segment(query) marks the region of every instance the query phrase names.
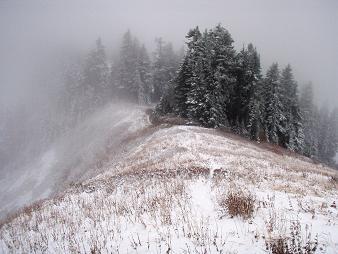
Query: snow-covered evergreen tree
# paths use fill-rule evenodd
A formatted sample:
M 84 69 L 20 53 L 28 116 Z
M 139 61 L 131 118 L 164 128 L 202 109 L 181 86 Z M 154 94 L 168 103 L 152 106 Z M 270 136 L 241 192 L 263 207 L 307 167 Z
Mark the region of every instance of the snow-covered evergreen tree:
M 237 80 L 231 100 L 231 109 L 229 113 L 233 128 L 237 128 L 241 134 L 247 129 L 251 138 L 256 139 L 259 131 L 262 120 L 258 119 L 262 117 L 262 101 L 260 98 L 260 94 L 262 93 L 260 85 L 261 76 L 260 59 L 255 47 L 250 43 L 247 48 L 243 48 L 240 53 L 237 54 L 237 59 L 236 76 Z
M 285 122 L 284 124 L 285 128 L 285 132 L 282 136 L 281 141 L 282 141 L 281 145 L 293 151 L 302 152 L 304 145 L 304 135 L 303 128 L 302 119 L 299 106 L 298 97 L 297 84 L 294 79 L 291 66 L 287 65 L 281 74 L 280 81 L 282 95 L 281 99 L 283 104 L 283 109 L 285 118 Z
M 190 84 L 190 90 L 187 96 L 187 104 L 188 116 L 206 126 L 211 127 L 215 127 L 228 125 L 226 112 L 227 108 L 230 104 L 230 98 L 235 81 L 233 73 L 233 69 L 235 61 L 235 52 L 232 45 L 233 41 L 228 31 L 218 24 L 214 29 L 204 32 L 198 40 L 188 43 L 188 47 L 190 51 L 187 55 L 189 58 L 189 62 L 191 73 L 188 81 Z M 199 32 L 191 30 L 190 33 L 192 35 Z
M 284 110 L 282 102 L 282 93 L 279 78 L 280 75 L 278 65 L 277 63 L 273 63 L 267 72 L 266 77 L 264 81 L 264 86 L 265 108 L 265 130 L 266 136 L 268 141 L 277 144 L 283 144 L 284 142 L 282 139 L 286 132 L 285 125 L 286 118 L 284 114 Z
M 174 86 L 175 111 L 179 115 L 183 117 L 188 117 L 188 104 L 187 102 L 188 98 L 188 94 L 191 88 L 191 82 L 193 74 L 193 69 L 195 66 L 196 51 L 195 49 L 200 42 L 202 35 L 198 27 L 190 30 L 186 37 L 188 40 L 187 45 L 188 49 L 183 61 L 180 67 L 177 75 L 173 82 Z
M 265 114 L 264 87 L 264 83 L 259 78 L 254 84 L 252 88 L 252 92 L 248 106 L 248 123 L 246 127 L 247 127 L 249 135 L 250 138 L 254 140 L 261 140 L 261 139 L 265 140 L 264 129 Z

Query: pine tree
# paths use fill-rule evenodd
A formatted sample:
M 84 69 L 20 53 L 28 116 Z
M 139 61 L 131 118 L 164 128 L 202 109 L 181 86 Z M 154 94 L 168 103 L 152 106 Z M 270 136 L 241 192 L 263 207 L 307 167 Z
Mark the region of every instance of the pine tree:
M 228 31 L 218 24 L 214 29 L 208 31 L 206 30 L 202 35 L 197 27 L 189 31 L 187 36 L 188 42 L 187 44 L 188 48 L 184 61 L 175 80 L 175 97 L 177 104 L 176 111 L 182 116 L 187 117 L 198 122 L 207 127 L 216 127 L 228 125 L 227 120 L 227 110 L 230 105 L 230 99 L 234 84 L 236 80 L 234 74 L 235 52 L 232 45 L 233 41 Z
M 300 107 L 303 120 L 304 136 L 304 145 L 303 154 L 311 158 L 316 158 L 318 153 L 318 128 L 317 126 L 318 122 L 316 121 L 317 117 L 317 111 L 313 101 L 313 91 L 312 84 L 310 83 L 303 87 L 301 92 L 300 101 Z
M 186 118 L 188 113 L 187 106 L 187 96 L 190 89 L 191 85 L 188 81 L 191 77 L 191 66 L 189 65 L 188 56 L 186 56 L 184 60 L 179 69 L 177 77 L 173 80 L 174 86 L 174 93 L 175 107 L 174 111 L 180 116 Z
M 250 43 L 247 48 L 248 49 L 243 48 L 240 53 L 237 54 L 237 59 L 236 76 L 237 80 L 235 85 L 234 92 L 231 99 L 231 109 L 229 113 L 233 128 L 238 128 L 241 133 L 244 131 L 241 126 L 245 126 L 248 131 L 251 138 L 256 139 L 259 131 L 260 122 L 259 117 L 262 113 L 260 96 L 261 92 L 260 85 L 261 75 L 260 58 L 254 46 Z
M 229 110 L 231 102 L 231 96 L 233 93 L 234 87 L 236 83 L 236 78 L 234 73 L 236 61 L 235 60 L 235 51 L 233 47 L 233 40 L 229 32 L 224 28 L 220 25 L 217 25 L 210 34 L 211 39 L 209 45 L 211 44 L 211 50 L 210 52 L 212 57 L 211 62 L 211 71 L 213 68 L 213 66 L 217 66 L 213 75 L 214 85 L 211 92 L 211 120 L 210 124 L 213 126 L 224 126 L 228 125 L 228 118 L 227 114 Z
M 137 68 L 138 61 L 137 50 L 138 44 L 137 40 L 133 38 L 129 29 L 124 35 L 122 41 L 122 46 L 120 51 L 120 55 L 119 68 L 117 76 L 118 82 L 117 92 L 119 96 L 123 98 L 134 102 L 138 101 L 138 93 L 139 89 L 136 84 L 139 78 L 139 74 Z
M 188 40 L 187 44 L 188 48 L 185 58 L 179 69 L 177 76 L 173 81 L 174 85 L 174 97 L 176 106 L 175 107 L 175 112 L 179 115 L 183 117 L 188 117 L 188 104 L 187 102 L 188 98 L 188 94 L 191 88 L 191 81 L 193 74 L 194 62 L 196 57 L 196 53 L 195 48 L 200 42 L 202 34 L 197 26 L 195 29 L 191 29 L 186 37 Z
M 255 82 L 253 87 L 252 88 L 252 93 L 248 106 L 248 123 L 247 127 L 249 135 L 250 138 L 254 140 L 265 140 L 264 131 L 264 120 L 265 114 L 264 116 L 265 111 L 264 102 L 265 104 L 264 97 L 264 84 L 260 79 Z
M 285 118 L 285 123 L 283 124 L 285 127 L 285 133 L 283 134 L 281 139 L 282 141 L 281 145 L 293 151 L 301 152 L 303 148 L 304 144 L 304 136 L 302 123 L 302 119 L 299 106 L 298 99 L 297 84 L 294 79 L 291 67 L 290 65 L 287 65 L 285 69 L 283 70 L 281 75 L 280 82 L 282 94 L 281 100 L 283 105 L 283 109 Z
M 282 144 L 285 142 L 282 139 L 286 132 L 285 127 L 285 120 L 286 120 L 282 103 L 281 98 L 282 93 L 279 80 L 279 75 L 278 63 L 273 63 L 267 72 L 266 77 L 264 81 L 264 86 L 265 108 L 265 130 L 266 136 L 268 141 L 277 144 Z
M 329 161 L 328 151 L 330 139 L 329 141 L 329 137 L 330 125 L 329 110 L 326 104 L 320 108 L 319 115 L 318 124 L 319 122 L 318 136 L 319 134 L 318 139 L 320 142 L 318 142 L 318 159 L 321 161 L 328 163 Z
M 57 108 L 63 111 L 64 116 L 69 118 L 68 122 L 69 126 L 71 126 L 83 118 L 86 112 L 88 98 L 85 98 L 86 91 L 85 93 L 86 86 L 84 85 L 83 70 L 83 57 L 76 56 L 74 57 L 69 57 L 64 65 L 64 69 L 62 73 L 63 84 L 64 86 L 60 93 L 58 97 L 58 104 Z
M 191 86 L 187 101 L 188 109 L 188 116 L 205 126 L 210 127 L 228 126 L 226 113 L 230 103 L 230 98 L 235 81 L 233 71 L 235 52 L 232 45 L 233 41 L 228 31 L 219 25 L 213 29 L 204 32 L 200 40 L 191 48 L 192 54 L 190 54 L 192 75 L 189 79 Z
M 148 53 L 144 45 L 143 44 L 138 53 L 138 64 L 137 69 L 139 73 L 140 82 L 139 87 L 138 96 L 140 105 L 141 104 L 149 104 L 151 101 L 151 89 L 152 91 L 151 82 L 151 65 Z
M 338 151 L 338 108 L 336 107 L 331 111 L 329 119 L 329 125 L 327 150 L 328 164 L 334 166 L 335 164 L 335 157 Z
M 334 109 L 330 114 L 328 107 L 324 105 L 319 112 L 319 116 L 318 120 L 319 124 L 318 135 L 318 140 L 321 142 L 318 142 L 318 159 L 323 162 L 330 165 L 334 165 L 334 158 L 338 150 L 338 138 L 337 134 L 338 124 L 338 110 Z
M 190 89 L 187 94 L 187 99 L 186 103 L 187 107 L 187 115 L 190 119 L 195 120 L 203 125 L 207 125 L 209 117 L 210 110 L 210 106 L 206 103 L 210 101 L 210 93 L 207 92 L 207 86 L 211 86 L 211 72 L 209 69 L 207 58 L 208 52 L 207 52 L 206 43 L 208 34 L 206 30 L 199 40 L 191 42 L 192 47 L 190 48 L 189 61 L 190 69 L 191 71 L 189 81 L 188 79 Z M 191 36 L 194 38 L 195 34 L 198 36 L 200 31 L 196 30 L 189 32 L 188 37 Z
M 153 70 L 153 86 L 152 101 L 157 103 L 170 87 L 171 81 L 175 78 L 177 70 L 179 66 L 179 56 L 176 55 L 174 51 L 171 43 L 165 43 L 162 38 L 158 38 L 155 40 L 157 45 L 156 51 L 154 55 Z
M 96 107 L 101 105 L 108 101 L 111 97 L 110 89 L 108 85 L 109 69 L 107 63 L 106 57 L 105 50 L 100 38 L 96 42 L 96 46 L 94 50 L 91 51 L 86 60 L 84 68 L 83 84 L 85 91 L 84 91 L 86 99 L 89 101 L 89 107 Z

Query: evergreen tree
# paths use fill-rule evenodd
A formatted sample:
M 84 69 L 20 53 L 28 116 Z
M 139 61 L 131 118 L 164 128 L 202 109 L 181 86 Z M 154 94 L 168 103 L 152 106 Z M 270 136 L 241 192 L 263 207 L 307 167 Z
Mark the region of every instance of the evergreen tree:
M 259 129 L 260 122 L 258 113 L 261 112 L 261 101 L 259 95 L 261 93 L 259 83 L 261 76 L 260 59 L 258 53 L 250 42 L 246 50 L 244 47 L 241 52 L 237 56 L 236 76 L 237 80 L 231 100 L 231 108 L 229 115 L 231 119 L 231 123 L 234 128 L 240 129 L 239 132 L 243 132 L 245 127 L 247 128 L 252 138 L 256 139 Z
M 192 73 L 188 81 L 191 87 L 187 97 L 188 112 L 188 116 L 193 119 L 208 127 L 228 126 L 227 119 L 227 110 L 230 105 L 230 98 L 235 81 L 233 71 L 235 52 L 232 45 L 233 41 L 228 31 L 219 25 L 213 29 L 204 32 L 200 40 L 198 40 L 191 50 L 190 58 L 190 62 Z
M 234 74 L 235 60 L 235 51 L 233 48 L 233 41 L 229 32 L 219 24 L 214 30 L 209 32 L 209 40 L 207 46 L 212 48 L 209 50 L 211 56 L 209 69 L 213 70 L 214 66 L 216 66 L 212 79 L 212 86 L 208 94 L 210 94 L 211 112 L 209 123 L 212 126 L 224 126 L 228 125 L 228 118 L 227 116 L 230 108 L 231 98 L 236 82 L 236 78 Z
M 286 118 L 284 114 L 284 110 L 283 105 L 281 99 L 282 93 L 280 84 L 279 79 L 280 74 L 279 73 L 278 64 L 274 62 L 267 72 L 266 77 L 264 81 L 264 86 L 265 93 L 264 91 L 265 103 L 265 130 L 266 136 L 268 141 L 277 144 L 283 144 L 284 142 L 283 137 L 286 131 L 285 128 L 285 122 Z
M 334 165 L 334 158 L 337 152 L 338 144 L 337 130 L 338 128 L 338 110 L 335 109 L 330 113 L 326 105 L 321 108 L 319 112 L 319 119 L 318 140 L 321 142 L 318 142 L 318 159 L 323 162 L 330 165 Z
M 151 89 L 152 91 L 151 82 L 151 65 L 148 53 L 144 45 L 143 44 L 138 53 L 138 64 L 137 68 L 139 73 L 139 82 L 140 80 L 138 95 L 140 105 L 141 104 L 149 104 L 151 101 Z
M 301 93 L 300 100 L 300 104 L 301 112 L 303 120 L 304 136 L 304 145 L 303 154 L 311 158 L 316 158 L 318 153 L 318 128 L 317 126 L 318 122 L 316 121 L 317 117 L 317 111 L 313 101 L 313 91 L 312 84 L 310 83 L 303 87 Z
M 82 57 L 76 56 L 74 57 L 68 57 L 64 65 L 64 69 L 62 74 L 63 82 L 64 86 L 60 93 L 58 97 L 57 108 L 61 111 L 63 111 L 64 116 L 68 118 L 69 127 L 71 126 L 80 120 L 85 115 L 88 104 L 88 98 L 85 97 L 86 94 L 83 75 L 83 61 Z
M 117 74 L 118 84 L 117 92 L 121 98 L 127 99 L 134 102 L 138 101 L 138 93 L 139 89 L 136 84 L 139 78 L 139 74 L 137 68 L 138 61 L 137 50 L 138 44 L 137 40 L 133 39 L 130 31 L 128 30 L 124 35 L 122 41 L 122 45 L 120 53 L 119 69 Z
M 266 138 L 264 134 L 265 109 L 264 104 L 265 103 L 264 98 L 264 84 L 259 78 L 254 84 L 252 88 L 252 93 L 248 106 L 248 123 L 247 127 L 249 135 L 250 138 L 254 140 L 265 140 Z
M 174 78 L 179 65 L 179 58 L 174 51 L 171 43 L 165 43 L 162 38 L 157 38 L 155 41 L 157 45 L 156 51 L 154 55 L 153 70 L 153 81 L 152 102 L 158 102 L 165 93 L 169 89 L 170 83 Z
M 108 85 L 109 69 L 107 63 L 105 51 L 104 47 L 102 44 L 101 39 L 96 40 L 96 46 L 94 50 L 91 51 L 86 60 L 84 68 L 83 82 L 85 97 L 89 102 L 89 107 L 96 107 L 101 105 L 108 101 L 111 96 L 110 91 Z
M 338 107 L 334 108 L 330 114 L 329 120 L 329 124 L 327 150 L 327 155 L 328 161 L 327 159 L 328 164 L 334 166 L 335 164 L 335 157 L 338 151 Z
M 191 87 L 191 83 L 189 82 L 189 78 L 190 80 L 192 74 L 191 67 L 189 64 L 189 58 L 190 57 L 186 56 L 183 63 L 181 65 L 177 76 L 174 81 L 174 91 L 175 107 L 175 111 L 178 115 L 186 118 L 188 116 L 187 101 L 188 92 L 189 92 Z
M 325 105 L 320 108 L 318 121 L 319 125 L 318 134 L 318 141 L 319 139 L 318 146 L 318 159 L 321 161 L 325 162 L 329 162 L 328 150 L 329 146 L 329 138 L 330 124 L 329 111 L 327 105 Z
M 176 104 L 175 109 L 177 114 L 183 117 L 188 117 L 188 104 L 187 102 L 188 98 L 188 94 L 191 88 L 191 82 L 193 74 L 194 63 L 196 56 L 196 52 L 194 50 L 200 42 L 202 34 L 197 26 L 195 29 L 191 29 L 188 33 L 186 37 L 188 40 L 187 44 L 188 48 L 186 55 L 183 62 L 180 67 L 177 76 L 174 81 L 174 96 Z
M 281 101 L 282 99 L 283 108 L 285 119 L 285 123 L 283 124 L 285 127 L 285 132 L 282 136 L 281 141 L 282 139 L 281 145 L 293 151 L 301 152 L 303 148 L 304 144 L 304 136 L 301 115 L 298 100 L 297 84 L 294 79 L 291 67 L 290 65 L 287 65 L 285 69 L 283 70 L 281 75 L 280 82 L 282 94 Z

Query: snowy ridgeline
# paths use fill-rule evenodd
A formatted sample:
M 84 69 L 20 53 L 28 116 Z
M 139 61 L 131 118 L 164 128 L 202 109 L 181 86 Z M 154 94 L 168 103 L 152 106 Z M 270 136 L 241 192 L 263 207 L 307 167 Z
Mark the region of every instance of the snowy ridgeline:
M 338 221 L 338 213 L 336 205 L 338 199 L 337 178 L 334 171 L 319 164 L 315 165 L 307 159 L 293 155 L 287 155 L 285 151 L 271 147 L 267 149 L 250 142 L 214 130 L 197 127 L 177 126 L 156 126 L 145 136 L 143 130 L 132 138 L 143 140 L 129 149 L 122 160 L 103 173 L 91 179 L 75 185 L 53 199 L 38 203 L 25 209 L 22 213 L 3 224 L 0 230 L 0 251 L 7 252 L 40 253 L 44 252 L 57 253 L 244 253 L 269 253 L 280 240 L 290 248 L 305 247 L 312 253 L 310 249 L 316 248 L 316 253 L 337 253 L 338 245 L 337 225 Z M 246 198 L 251 201 L 242 207 L 240 197 Z M 236 207 L 243 208 L 242 213 L 232 214 Z
M 23 164 L 14 163 L 5 168 L 0 171 L 0 190 L 1 194 L 0 199 L 0 218 L 9 212 L 40 199 L 49 197 L 75 181 L 83 180 L 97 174 L 103 170 L 107 163 L 111 163 L 116 156 L 120 155 L 124 147 L 123 142 L 129 135 L 149 124 L 143 108 L 126 105 L 109 105 L 98 110 L 74 128 L 63 134 L 50 147 L 47 151 L 36 157 L 32 157 L 29 163 Z

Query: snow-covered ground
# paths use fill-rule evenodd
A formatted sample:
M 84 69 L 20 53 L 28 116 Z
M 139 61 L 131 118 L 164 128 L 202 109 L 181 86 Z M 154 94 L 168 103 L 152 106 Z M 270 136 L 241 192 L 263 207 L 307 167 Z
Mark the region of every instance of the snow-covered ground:
M 129 145 L 125 146 L 123 156 L 113 162 L 108 158 L 103 171 L 90 179 L 74 184 L 64 192 L 53 198 L 35 204 L 24 209 L 4 222 L 0 229 L 0 252 L 27 253 L 216 253 L 270 253 L 273 245 L 281 241 L 291 247 L 296 246 L 311 248 L 316 247 L 316 253 L 338 253 L 338 211 L 336 205 L 338 201 L 337 176 L 335 171 L 319 164 L 314 164 L 308 159 L 282 152 L 277 148 L 258 145 L 235 136 L 215 130 L 198 127 L 161 125 L 155 126 L 135 127 L 128 137 Z M 231 216 L 226 201 L 231 193 L 235 195 L 249 197 L 253 203 L 252 212 L 247 216 Z
M 73 182 L 89 178 L 103 171 L 106 163 L 110 163 L 123 152 L 125 144 L 124 140 L 137 131 L 149 125 L 148 118 L 144 112 L 144 108 L 125 104 L 123 105 L 108 105 L 89 116 L 86 120 L 74 128 L 65 133 L 52 144 L 48 150 L 36 158 L 31 158 L 30 162 L 26 164 L 15 165 L 17 167 L 5 168 L 0 171 L 0 218 L 4 216 L 5 214 L 39 199 L 46 198 L 60 191 Z

